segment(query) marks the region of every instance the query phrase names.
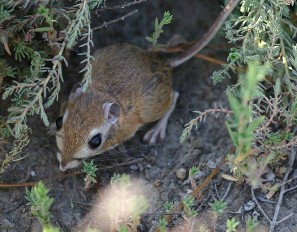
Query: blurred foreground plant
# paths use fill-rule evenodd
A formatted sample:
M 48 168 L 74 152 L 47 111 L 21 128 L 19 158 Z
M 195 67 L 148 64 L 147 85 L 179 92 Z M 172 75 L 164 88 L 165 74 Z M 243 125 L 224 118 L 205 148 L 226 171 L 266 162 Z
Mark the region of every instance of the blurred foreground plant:
M 52 226 L 50 222 L 51 215 L 50 213 L 50 209 L 54 199 L 47 196 L 49 191 L 42 182 L 39 182 L 36 186 L 32 187 L 31 191 L 30 192 L 27 188 L 26 191 L 26 195 L 25 197 L 28 202 L 28 205 L 30 205 L 32 214 L 37 217 L 43 228 L 43 232 L 59 232 L 59 229 Z
M 123 231 L 137 231 L 137 227 L 140 223 L 141 215 L 147 210 L 148 206 L 148 202 L 144 195 L 137 193 L 140 189 L 136 189 L 141 186 L 138 186 L 130 180 L 130 176 L 123 174 L 124 175 L 115 174 L 111 179 L 111 187 L 108 191 L 108 195 L 104 202 L 105 214 L 107 214 L 110 221 L 110 231 L 116 231 L 114 230 Z

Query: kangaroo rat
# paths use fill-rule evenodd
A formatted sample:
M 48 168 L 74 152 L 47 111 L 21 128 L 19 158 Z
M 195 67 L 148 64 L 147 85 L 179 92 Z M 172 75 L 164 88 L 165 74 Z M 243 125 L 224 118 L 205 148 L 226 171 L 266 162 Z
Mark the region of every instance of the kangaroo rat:
M 132 137 L 141 126 L 148 123 L 158 121 L 155 126 L 148 131 L 144 136 L 144 140 L 150 143 L 155 143 L 159 136 L 162 140 L 165 136 L 166 128 L 168 120 L 174 108 L 179 94 L 172 87 L 172 69 L 178 66 L 188 60 L 198 52 L 210 41 L 237 4 L 239 0 L 230 0 L 205 36 L 182 55 L 166 63 L 158 59 L 153 55 L 134 46 L 126 44 L 113 45 L 99 50 L 94 54 L 94 60 L 92 64 L 92 82 L 85 93 L 80 86 L 76 88 L 71 92 L 65 111 L 62 116 L 56 120 L 56 140 L 59 151 L 57 155 L 60 165 L 60 170 L 64 171 L 78 166 L 81 159 L 90 157 L 99 154 L 112 148 Z

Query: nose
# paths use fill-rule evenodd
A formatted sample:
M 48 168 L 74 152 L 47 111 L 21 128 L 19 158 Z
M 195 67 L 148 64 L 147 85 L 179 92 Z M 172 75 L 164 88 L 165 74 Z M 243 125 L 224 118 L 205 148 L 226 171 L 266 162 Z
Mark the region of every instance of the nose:
M 66 171 L 68 169 L 68 165 L 69 163 L 65 160 L 61 160 L 60 163 L 59 169 L 62 171 Z
M 62 157 L 60 152 L 57 152 L 57 158 L 59 162 L 60 163 L 59 168 L 61 171 L 66 171 L 67 169 L 67 162 L 64 161 L 66 160 L 62 160 Z
M 65 169 L 61 164 L 62 159 L 61 154 L 60 152 L 57 152 L 57 158 L 60 164 L 59 167 L 60 171 L 65 171 Z
M 80 165 L 80 161 L 76 160 L 72 160 L 67 162 L 67 160 L 62 160 L 60 163 L 59 169 L 62 171 L 66 171 L 66 170 L 78 167 Z
M 65 166 L 61 166 L 63 165 L 61 163 L 59 167 L 60 171 L 64 171 L 63 172 L 67 170 Z

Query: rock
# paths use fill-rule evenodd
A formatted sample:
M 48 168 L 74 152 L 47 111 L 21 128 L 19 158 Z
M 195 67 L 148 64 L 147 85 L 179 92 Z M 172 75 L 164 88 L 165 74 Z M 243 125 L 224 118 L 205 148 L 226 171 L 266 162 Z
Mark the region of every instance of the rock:
M 176 170 L 176 175 L 178 179 L 183 180 L 186 178 L 187 174 L 187 170 L 184 168 L 180 168 Z

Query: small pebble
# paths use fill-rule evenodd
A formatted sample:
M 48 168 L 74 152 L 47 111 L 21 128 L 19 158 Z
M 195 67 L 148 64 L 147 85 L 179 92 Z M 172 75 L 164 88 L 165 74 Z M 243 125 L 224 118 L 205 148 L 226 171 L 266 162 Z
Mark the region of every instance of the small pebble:
M 130 165 L 130 169 L 133 170 L 138 170 L 138 166 L 133 164 L 134 165 Z
M 178 179 L 183 180 L 186 178 L 187 174 L 187 170 L 184 168 L 180 168 L 176 170 L 176 175 Z
M 138 168 L 141 172 L 144 170 L 144 166 L 141 164 L 137 164 Z
M 147 164 L 145 167 L 149 169 L 152 167 L 151 164 Z
M 254 202 L 250 200 L 251 201 L 246 202 L 243 206 L 244 207 L 244 211 L 246 211 L 246 212 L 251 210 L 255 208 L 255 203 Z
M 219 162 L 214 162 L 213 160 L 209 160 L 207 163 L 207 166 L 212 169 L 215 169 L 217 167 L 218 163 Z
M 159 187 L 164 183 L 160 180 L 156 180 L 154 183 L 155 188 L 156 187 Z
M 30 174 L 32 177 L 36 176 L 36 175 L 35 171 L 31 170 L 30 173 Z

